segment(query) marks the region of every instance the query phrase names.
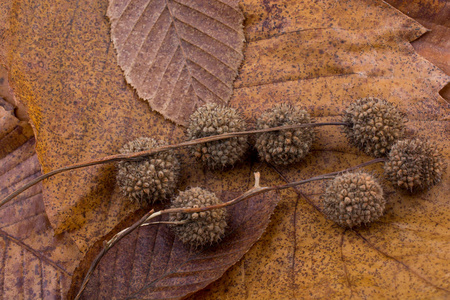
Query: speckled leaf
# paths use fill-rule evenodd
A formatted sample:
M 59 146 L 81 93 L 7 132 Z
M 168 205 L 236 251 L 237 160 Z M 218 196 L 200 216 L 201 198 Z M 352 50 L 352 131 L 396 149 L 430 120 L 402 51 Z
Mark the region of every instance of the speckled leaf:
M 380 1 L 292 1 L 283 6 L 276 2 L 245 1 L 243 9 L 248 20 L 246 34 L 249 42 L 241 75 L 236 82 L 235 95 L 230 103 L 245 112 L 248 118 L 254 119 L 265 109 L 278 102 L 287 102 L 306 107 L 318 122 L 336 120 L 350 102 L 361 97 L 378 96 L 394 103 L 409 117 L 408 134 L 435 141 L 444 149 L 445 161 L 449 163 L 449 105 L 437 94 L 450 78 L 416 53 L 409 42 L 426 31 L 422 26 Z M 414 196 L 394 190 L 387 182 L 383 181 L 388 199 L 386 215 L 372 226 L 352 231 L 345 231 L 325 218 L 309 201 L 321 209 L 320 195 L 324 189 L 324 183 L 302 187 L 297 191 L 284 192 L 267 231 L 243 259 L 229 270 L 221 279 L 189 299 L 332 299 L 367 298 L 408 299 L 440 299 L 449 297 L 449 250 L 450 178 L 448 171 L 442 183 L 430 191 Z M 371 159 L 350 146 L 340 129 L 322 128 L 319 132 L 312 154 L 302 163 L 288 168 L 279 168 L 280 180 L 293 180 L 339 170 Z M 379 175 L 383 170 L 379 167 L 369 168 Z
M 130 87 L 125 83 L 120 69 L 117 65 L 109 34 L 109 25 L 105 15 L 107 3 L 103 1 L 62 1 L 41 1 L 37 7 L 34 1 L 14 1 L 9 15 L 10 29 L 3 36 L 7 54 L 5 62 L 16 97 L 26 104 L 37 140 L 36 146 L 39 159 L 45 172 L 70 164 L 117 153 L 124 143 L 141 136 L 159 137 L 173 143 L 183 135 L 182 130 L 150 110 L 147 104 L 139 100 Z M 116 186 L 114 164 L 108 164 L 58 175 L 44 182 L 43 187 L 44 201 L 48 218 L 57 233 L 66 232 L 72 237 L 82 252 L 87 251 L 98 239 L 106 234 L 127 216 L 136 210 L 137 206 L 125 200 Z
M 447 195 L 450 191 L 450 177 L 448 172 L 441 185 L 423 194 L 412 196 L 393 189 L 387 182 L 383 181 L 388 202 L 385 216 L 369 227 L 348 231 L 344 230 L 325 218 L 310 202 L 322 209 L 320 196 L 326 185 L 318 183 L 299 188 L 298 193 L 291 191 L 282 193 L 282 198 L 265 233 L 240 262 L 228 270 L 223 277 L 203 290 L 193 295 L 189 300 L 222 299 L 300 299 L 304 298 L 325 299 L 447 299 L 449 294 L 449 228 L 450 200 Z M 315 150 L 305 162 L 289 169 L 278 169 L 285 179 L 292 180 L 341 169 L 370 159 L 357 151 L 342 152 L 334 146 L 319 150 Z M 448 121 L 414 121 L 409 124 L 410 128 L 427 133 L 427 138 L 438 141 L 440 146 L 446 146 L 445 157 L 449 163 L 450 154 L 448 143 Z M 343 139 L 335 135 L 328 138 L 337 143 L 344 143 Z M 367 169 L 379 174 L 383 171 L 378 167 Z
M 242 49 L 244 40 L 243 27 L 243 17 L 236 0 L 201 0 L 154 0 L 109 0 L 107 15 L 111 22 L 111 38 L 117 51 L 117 60 L 129 84 L 135 88 L 139 96 L 148 101 L 152 109 L 178 124 L 185 125 L 194 110 L 205 103 L 227 103 L 232 93 L 234 80 L 243 58 Z
M 42 197 L 42 185 L 36 185 L 18 197 L 13 201 L 0 209 L 0 299 L 59 299 L 64 298 L 69 288 L 73 272 L 81 257 L 81 253 L 71 239 L 65 234 L 55 236 L 45 213 Z M 13 147 L 3 148 L 0 157 L 0 198 L 4 197 L 16 188 L 28 182 L 41 174 L 40 167 L 34 147 L 35 143 L 30 126 L 19 122 L 15 117 L 9 113 L 8 122 L 2 122 L 2 128 L 6 128 L 8 124 L 14 128 L 6 135 L 0 134 L 0 146 L 7 139 L 15 142 Z M 0 120 L 5 120 L 1 107 L 10 106 L 0 99 Z
M 129 299 L 178 299 L 201 289 L 221 277 L 226 270 L 240 259 L 260 237 L 269 223 L 269 219 L 280 198 L 277 193 L 273 192 L 256 196 L 247 202 L 242 202 L 228 209 L 228 225 L 224 239 L 218 245 L 204 249 L 197 249 L 183 245 L 181 241 L 175 237 L 167 225 L 153 225 L 140 228 L 120 241 L 102 260 L 92 277 L 83 295 L 84 299 L 104 298 Z M 184 172 L 184 178 L 189 178 L 183 185 L 183 189 L 187 186 L 200 186 L 215 192 L 224 201 L 228 201 L 238 196 L 253 185 L 252 174 L 250 166 L 244 166 L 221 174 L 197 171 Z M 242 186 L 231 191 L 232 181 L 238 178 L 243 178 Z M 79 285 L 73 290 L 78 291 Z M 167 220 L 167 215 L 161 219 Z
M 290 102 L 306 107 L 317 120 L 336 120 L 347 105 L 355 99 L 368 96 L 382 97 L 398 105 L 410 117 L 409 132 L 433 139 L 448 150 L 448 105 L 437 92 L 449 80 L 446 75 L 415 52 L 410 42 L 424 33 L 426 29 L 383 2 L 375 0 L 323 1 L 274 1 L 244 0 L 242 6 L 246 20 L 246 56 L 230 104 L 241 109 L 252 124 L 263 110 L 278 102 Z M 415 198 L 393 190 L 386 184 L 390 201 L 386 216 L 372 227 L 358 231 L 369 243 L 352 231 L 342 232 L 307 203 L 305 199 L 292 192 L 285 192 L 267 232 L 251 251 L 217 283 L 196 298 L 347 298 L 448 298 L 448 251 L 439 249 L 448 249 L 448 174 L 444 184 Z M 43 1 L 38 5 L 30 1 L 13 1 L 11 23 L 6 39 L 6 62 L 16 95 L 27 105 L 37 138 L 38 155 L 45 172 L 63 165 L 117 152 L 122 143 L 143 134 L 163 137 L 174 143 L 180 139 L 182 131 L 149 109 L 124 82 L 108 34 L 109 23 L 104 19 L 107 4 L 94 1 Z M 114 186 L 114 173 L 110 165 L 60 175 L 44 182 L 45 203 L 49 219 L 58 231 L 66 230 L 84 252 L 135 208 L 125 205 Z M 370 159 L 350 146 L 338 128 L 324 128 L 319 131 L 314 152 L 302 163 L 279 171 L 291 180 L 342 169 Z M 241 190 L 252 173 L 248 170 L 230 180 L 228 191 Z M 320 207 L 318 195 L 324 186 L 317 184 L 299 189 Z M 274 177 L 275 171 L 264 168 L 263 177 L 273 184 L 282 182 Z M 212 183 L 222 184 L 221 172 L 210 173 Z M 196 166 L 184 165 L 195 175 Z M 116 280 L 121 276 L 109 275 Z

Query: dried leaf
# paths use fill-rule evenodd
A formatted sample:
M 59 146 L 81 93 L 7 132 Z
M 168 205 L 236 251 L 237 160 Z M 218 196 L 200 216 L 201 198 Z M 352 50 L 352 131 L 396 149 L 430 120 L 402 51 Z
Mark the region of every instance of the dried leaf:
M 395 7 L 407 15 L 415 19 L 431 31 L 427 33 L 419 39 L 415 40 L 412 44 L 416 51 L 434 64 L 439 67 L 448 75 L 450 75 L 450 53 L 448 49 L 450 49 L 450 23 L 449 19 L 450 11 L 450 7 L 446 1 L 418 0 L 415 1 L 389 0 L 387 2 Z M 450 99 L 450 84 L 448 84 L 440 93 L 448 102 Z
M 139 96 L 148 101 L 152 109 L 157 111 L 167 118 L 179 124 L 185 125 L 195 108 L 206 103 L 227 103 L 231 96 L 233 88 L 232 84 L 237 75 L 237 71 L 243 58 L 242 50 L 244 38 L 242 25 L 243 17 L 236 0 L 208 0 L 200 1 L 188 0 L 168 1 L 110 0 L 107 13 L 111 23 L 111 38 L 117 51 L 117 62 L 123 70 L 128 83 L 135 88 Z
M 55 236 L 45 213 L 42 197 L 42 185 L 36 185 L 19 196 L 12 202 L 0 208 L 0 293 L 3 299 L 29 299 L 64 298 L 70 286 L 72 274 L 81 257 L 81 253 L 70 238 L 66 235 Z M 10 148 L 0 160 L 0 198 L 4 197 L 16 188 L 28 182 L 41 174 L 40 168 L 34 146 L 34 139 L 19 132 L 23 129 L 25 133 L 31 132 L 31 128 L 24 129 L 18 125 L 18 120 L 10 120 L 9 124 L 15 124 L 16 128 L 6 138 L 16 141 L 14 149 Z M 0 144 L 4 143 L 5 137 L 0 138 Z
M 241 258 L 260 237 L 269 223 L 269 219 L 280 198 L 276 193 L 270 192 L 250 199 L 228 208 L 228 225 L 225 237 L 218 245 L 204 249 L 197 249 L 183 245 L 181 241 L 175 237 L 167 225 L 151 225 L 140 228 L 120 241 L 102 260 L 91 278 L 83 295 L 84 299 L 102 298 L 163 299 L 181 298 L 202 288 L 221 277 L 224 272 Z M 250 167 L 245 167 L 220 174 L 212 174 L 208 172 L 198 172 L 185 183 L 188 186 L 199 186 L 207 188 L 213 191 L 224 201 L 228 201 L 238 196 L 247 189 L 252 187 Z M 242 186 L 241 190 L 230 191 L 231 181 L 236 178 L 244 178 L 249 175 L 247 186 Z M 75 286 L 74 291 L 78 291 L 79 285 Z M 168 220 L 167 215 L 160 220 Z
M 8 53 L 7 62 L 15 95 L 26 104 L 37 138 L 36 149 L 44 172 L 74 163 L 117 153 L 124 143 L 141 136 L 159 137 L 173 143 L 183 134 L 182 130 L 159 115 L 151 112 L 147 104 L 139 100 L 130 87 L 124 82 L 122 73 L 117 64 L 108 32 L 109 24 L 105 17 L 107 3 L 100 1 L 79 1 L 43 1 L 38 8 L 33 2 L 16 1 L 12 8 L 9 19 L 11 31 L 5 35 Z M 44 182 L 43 192 L 47 215 L 56 233 L 68 232 L 82 252 L 86 252 L 99 238 L 104 236 L 122 220 L 138 208 L 123 198 L 115 184 L 115 165 L 109 164 L 57 175 Z
M 354 99 L 370 96 L 381 97 L 397 104 L 411 118 L 410 131 L 437 140 L 448 149 L 448 104 L 437 94 L 449 77 L 415 53 L 409 42 L 426 31 L 423 27 L 380 1 L 292 1 L 283 3 L 253 0 L 243 2 L 248 44 L 245 61 L 230 104 L 241 109 L 252 123 L 264 109 L 280 102 L 288 102 L 306 107 L 318 121 L 336 120 L 345 107 Z M 337 297 L 353 295 L 361 297 L 445 297 L 448 284 L 445 280 L 447 254 L 438 251 L 448 243 L 448 203 L 444 202 L 449 189 L 448 182 L 416 198 L 395 192 L 386 217 L 370 228 L 359 231 L 370 243 L 348 231 L 343 233 L 294 192 L 285 193 L 266 235 L 224 279 L 198 298 L 246 297 L 251 298 Z M 7 45 L 7 60 L 16 95 L 26 103 L 36 130 L 38 152 L 45 171 L 67 164 L 117 152 L 122 143 L 143 134 L 170 138 L 175 143 L 182 135 L 181 130 L 148 109 L 124 83 L 121 70 L 115 66 L 115 57 L 109 43 L 108 26 L 103 17 L 107 5 L 83 0 L 77 5 L 71 1 L 45 1 L 37 8 L 32 2 L 15 1 Z M 68 230 L 83 252 L 133 210 L 122 203 L 117 190 L 112 191 L 114 183 L 112 165 L 69 173 L 53 178 L 44 183 L 46 208 L 51 222 L 60 231 Z M 320 129 L 313 154 L 301 164 L 279 171 L 290 180 L 342 169 L 369 159 L 348 144 L 338 128 Z M 230 191 L 241 189 L 250 172 L 231 176 L 225 184 L 221 172 L 208 173 L 214 190 L 219 190 L 218 183 Z M 319 206 L 318 193 L 323 190 L 319 184 L 299 190 Z M 185 165 L 194 179 L 204 173 L 196 171 L 194 165 Z M 270 183 L 278 183 L 267 169 L 263 177 L 270 179 Z
M 287 102 L 308 108 L 316 118 L 316 122 L 336 120 L 353 99 L 370 96 L 381 97 L 398 105 L 399 109 L 407 113 L 409 133 L 434 141 L 444 148 L 447 164 L 450 156 L 448 136 L 448 105 L 437 92 L 450 79 L 437 68 L 415 53 L 408 42 L 424 32 L 424 28 L 379 1 L 352 1 L 319 3 L 306 1 L 291 3 L 281 10 L 276 3 L 260 5 L 245 5 L 244 11 L 248 21 L 247 34 L 248 46 L 246 56 L 231 105 L 238 107 L 252 119 L 258 116 L 260 112 L 276 103 Z M 448 172 L 442 184 L 427 192 L 414 197 L 393 189 L 388 183 L 384 182 L 389 203 L 386 214 L 380 221 L 367 228 L 345 231 L 328 220 L 310 202 L 321 210 L 320 194 L 324 191 L 324 185 L 316 184 L 282 194 L 282 199 L 266 232 L 250 251 L 218 281 L 189 299 L 242 299 L 347 298 L 446 298 L 449 294 L 448 270 L 449 244 L 449 203 L 450 177 Z M 285 169 L 279 169 L 280 179 L 293 180 L 342 169 L 369 160 L 367 156 L 351 147 L 339 129 L 324 128 L 320 131 L 312 154 L 301 164 Z M 295 28 L 289 20 L 313 20 Z M 264 24 L 276 24 L 276 27 L 267 28 Z M 269 76 L 257 70 L 268 70 Z M 381 174 L 381 166 L 373 171 Z M 258 28 L 265 28 L 265 32 L 257 32 Z
M 305 187 L 300 187 L 297 193 L 290 191 L 282 194 L 282 198 L 265 233 L 240 262 L 228 270 L 222 278 L 188 299 L 256 299 L 339 298 L 439 299 L 448 297 L 450 287 L 447 279 L 449 254 L 449 235 L 448 216 L 450 212 L 450 200 L 448 196 L 450 189 L 450 177 L 448 172 L 441 185 L 423 194 L 412 196 L 394 189 L 385 181 L 383 186 L 388 200 L 385 216 L 369 227 L 353 230 L 345 230 L 337 226 L 311 205 L 309 200 L 321 210 L 322 206 L 320 196 L 326 185 L 318 183 Z M 369 160 L 362 154 L 346 153 L 331 149 L 314 151 L 304 163 L 280 172 L 289 181 L 339 169 Z M 447 147 L 444 154 L 448 163 L 450 155 L 448 144 L 448 121 L 416 121 L 408 125 L 425 133 L 429 139 Z M 337 143 L 343 143 L 337 135 L 328 138 Z M 379 174 L 383 170 L 379 167 L 369 169 Z

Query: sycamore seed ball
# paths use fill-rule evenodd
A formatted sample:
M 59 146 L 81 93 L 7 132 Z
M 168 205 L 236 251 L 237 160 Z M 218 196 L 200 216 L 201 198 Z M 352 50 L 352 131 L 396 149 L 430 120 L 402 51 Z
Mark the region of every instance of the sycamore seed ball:
M 180 165 L 173 151 L 166 151 L 149 156 L 136 161 L 122 161 L 118 163 L 118 168 L 117 181 L 121 191 L 127 197 L 133 201 L 137 201 L 141 203 L 159 201 L 170 197 L 174 191 L 179 177 Z M 125 154 L 133 153 L 147 150 L 161 146 L 166 145 L 164 141 L 157 141 L 151 138 L 141 137 L 126 144 L 120 149 L 120 153 Z
M 221 105 L 211 103 L 203 106 L 196 110 L 191 116 L 189 125 L 187 131 L 187 139 L 191 140 L 209 136 L 242 131 L 246 131 L 246 124 L 242 117 L 235 109 Z M 248 147 L 247 140 L 248 136 L 242 136 L 200 144 L 191 147 L 191 153 L 202 163 L 212 169 L 218 169 L 232 166 L 243 157 Z
M 261 159 L 267 162 L 279 165 L 286 165 L 298 162 L 306 156 L 309 152 L 315 136 L 313 128 L 306 127 L 295 129 L 263 133 L 258 135 L 255 146 Z M 307 111 L 288 104 L 282 104 L 274 107 L 263 113 L 257 121 L 257 129 L 263 129 L 287 125 L 291 125 L 311 123 L 311 119 Z
M 360 173 L 349 173 L 338 176 L 330 182 L 323 197 L 324 201 L 324 213 L 333 221 L 344 227 L 350 228 L 373 222 L 383 215 L 385 208 L 385 201 L 382 188 L 375 178 L 371 175 L 367 173 L 362 172 Z
M 418 139 L 410 139 L 406 140 L 398 141 L 392 148 L 385 163 L 384 169 L 387 178 L 395 186 L 414 192 L 421 190 L 427 189 L 440 182 L 445 171 L 445 165 L 443 157 L 436 145 L 429 142 Z
M 394 105 L 386 101 L 376 98 L 371 97 L 358 100 L 350 105 L 345 112 L 342 121 L 351 124 L 344 127 L 344 131 L 350 142 L 368 155 L 379 157 L 387 155 L 393 144 L 404 135 L 405 127 L 405 117 L 398 111 Z
M 184 243 L 196 247 L 202 247 L 216 243 L 221 240 L 224 235 L 227 224 L 226 220 L 227 212 L 225 208 L 195 213 L 191 213 L 187 214 L 183 213 L 171 214 L 169 218 L 171 222 L 187 221 L 187 223 L 179 225 L 171 225 L 172 229 L 178 238 Z M 172 201 L 171 208 L 195 208 L 218 204 L 222 202 L 217 198 L 215 194 L 199 187 L 195 187 L 180 193 L 178 197 Z

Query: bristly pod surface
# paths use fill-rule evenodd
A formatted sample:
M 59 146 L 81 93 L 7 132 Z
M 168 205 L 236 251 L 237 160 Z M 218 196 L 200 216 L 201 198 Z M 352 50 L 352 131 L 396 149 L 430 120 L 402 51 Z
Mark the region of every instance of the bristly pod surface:
M 392 146 L 395 142 L 403 137 L 405 130 L 405 117 L 393 104 L 384 100 L 371 97 L 358 100 L 350 105 L 344 113 L 343 122 L 349 123 L 351 126 L 345 126 L 344 131 L 350 142 L 368 155 L 376 157 L 386 156 Z
M 209 136 L 242 131 L 246 131 L 246 123 L 242 117 L 235 109 L 221 105 L 210 103 L 199 108 L 191 115 L 189 125 L 187 131 L 187 139 L 191 140 Z M 232 166 L 243 157 L 248 148 L 248 136 L 240 136 L 227 139 L 198 144 L 191 147 L 191 152 L 198 160 L 211 169 L 219 169 Z
M 385 163 L 384 168 L 385 174 L 387 178 L 394 186 L 408 190 L 411 192 L 415 192 L 429 188 L 441 181 L 446 168 L 443 157 L 436 145 L 430 142 L 416 138 L 406 140 L 398 141 L 392 148 Z
M 225 208 L 195 213 L 182 213 L 170 214 L 169 218 L 170 222 L 187 222 L 179 225 L 170 225 L 175 234 L 183 243 L 188 244 L 194 247 L 202 247 L 214 244 L 220 241 L 224 235 L 227 224 L 226 218 L 228 213 Z M 179 196 L 172 201 L 171 208 L 197 208 L 223 203 L 215 194 L 199 187 L 195 187 L 188 190 L 180 192 Z
M 286 165 L 298 162 L 304 158 L 309 152 L 315 136 L 313 128 L 308 127 L 289 130 L 284 130 L 276 132 L 269 132 L 258 134 L 255 146 L 261 159 L 267 162 L 279 165 Z M 257 129 L 263 129 L 287 125 L 294 125 L 311 123 L 311 118 L 307 111 L 301 109 L 284 103 L 274 107 L 263 113 L 257 121 Z
M 373 176 L 364 172 L 348 173 L 337 176 L 330 182 L 323 197 L 324 208 L 324 212 L 331 220 L 344 227 L 351 228 L 365 224 L 371 223 L 381 217 L 384 213 L 386 200 L 383 195 L 383 190 L 381 186 Z
M 174 193 L 179 178 L 180 164 L 173 150 L 166 151 L 154 154 L 136 161 L 119 161 L 118 166 L 117 181 L 121 191 L 128 198 L 133 201 L 137 201 L 143 204 L 163 200 L 169 197 Z M 125 154 L 139 152 L 166 145 L 164 141 L 157 141 L 151 138 L 141 137 L 127 143 L 120 149 L 120 153 Z

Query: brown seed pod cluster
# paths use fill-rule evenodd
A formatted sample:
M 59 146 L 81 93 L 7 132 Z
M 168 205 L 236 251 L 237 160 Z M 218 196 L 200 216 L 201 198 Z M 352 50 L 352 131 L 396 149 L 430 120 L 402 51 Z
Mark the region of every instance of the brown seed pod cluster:
M 191 116 L 189 125 L 187 131 L 187 139 L 191 140 L 214 135 L 218 135 L 226 133 L 237 132 L 246 130 L 246 123 L 241 116 L 235 109 L 228 107 L 211 103 L 203 106 L 196 110 Z M 191 153 L 200 161 L 205 165 L 212 169 L 218 169 L 234 165 L 239 160 L 243 157 L 248 147 L 247 140 L 248 136 L 241 136 L 228 139 L 215 141 L 196 145 L 191 148 Z
M 173 151 L 165 151 L 141 159 L 137 161 L 122 161 L 118 163 L 118 167 L 117 182 L 123 194 L 133 201 L 137 201 L 141 203 L 152 202 L 162 200 L 171 196 L 175 189 L 179 177 L 180 165 Z M 120 149 L 120 153 L 125 154 L 139 152 L 162 146 L 167 144 L 162 141 L 157 141 L 151 138 L 141 137 L 126 144 Z
M 258 151 L 260 158 L 265 161 L 279 165 L 286 165 L 298 162 L 306 156 L 310 150 L 315 135 L 313 128 L 298 128 L 298 129 L 278 131 L 279 132 L 267 132 L 258 135 L 255 146 Z M 282 104 L 276 106 L 269 110 L 263 113 L 257 121 L 257 129 L 263 129 L 280 126 L 311 123 L 311 119 L 307 111 L 298 108 L 287 104 Z
M 227 224 L 226 220 L 227 212 L 225 208 L 195 213 L 179 213 L 170 215 L 169 220 L 173 222 L 188 221 L 184 224 L 178 225 L 170 225 L 176 235 L 183 243 L 191 245 L 195 247 L 202 247 L 216 243 L 221 240 L 224 235 Z M 222 203 L 215 194 L 199 187 L 195 187 L 180 193 L 172 202 L 171 208 L 198 208 Z
M 371 97 L 358 100 L 350 105 L 345 112 L 343 117 L 343 121 L 352 125 L 344 127 L 344 131 L 351 143 L 359 148 L 368 155 L 379 157 L 387 155 L 393 144 L 404 135 L 405 127 L 405 119 L 402 113 L 399 112 L 394 105 L 386 101 L 376 98 Z
M 388 159 L 385 163 L 384 169 L 386 177 L 395 186 L 414 192 L 429 188 L 441 181 L 444 172 L 446 168 L 443 157 L 437 146 L 425 140 L 415 139 L 411 139 L 399 141 L 393 146 L 388 156 Z
M 348 173 L 335 177 L 328 186 L 323 197 L 324 201 L 324 213 L 332 220 L 342 226 L 349 228 L 373 222 L 383 215 L 385 208 L 385 200 L 383 194 L 383 189 L 374 177 L 367 173 L 362 172 L 358 173 Z

